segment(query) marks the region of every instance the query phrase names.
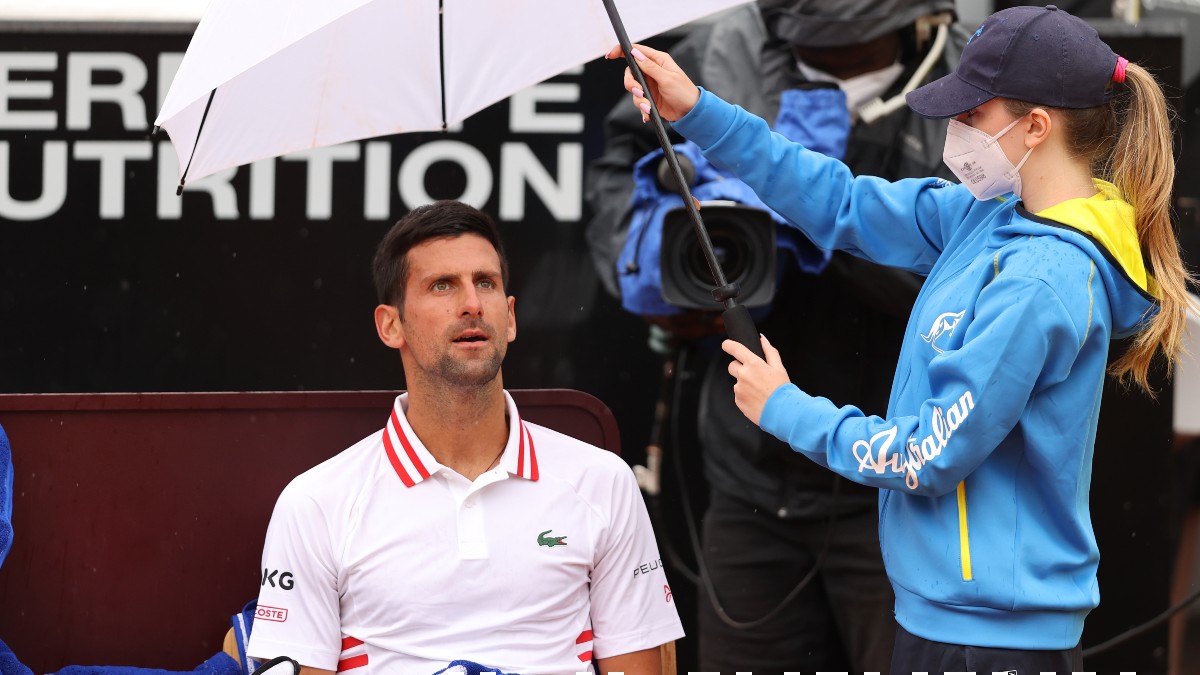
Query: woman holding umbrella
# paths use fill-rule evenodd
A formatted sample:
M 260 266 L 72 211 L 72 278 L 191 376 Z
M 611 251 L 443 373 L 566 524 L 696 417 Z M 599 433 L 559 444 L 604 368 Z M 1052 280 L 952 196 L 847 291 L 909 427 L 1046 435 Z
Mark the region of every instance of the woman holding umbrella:
M 660 113 L 716 163 L 732 171 L 816 243 L 928 276 L 909 321 L 886 418 L 866 416 L 852 406 L 839 408 L 790 384 L 778 354 L 763 337 L 764 361 L 734 341 L 725 341 L 738 406 L 749 419 L 821 465 L 855 481 L 880 488 L 880 537 L 884 560 L 896 594 L 897 639 L 892 671 L 1080 671 L 1083 620 L 1100 599 L 1096 580 L 1098 553 L 1088 509 L 1092 454 L 1110 339 L 1136 336 L 1111 373 L 1149 390 L 1147 371 L 1154 355 L 1176 356 L 1185 324 L 1187 272 L 1182 265 L 1167 209 L 1174 175 L 1167 107 L 1159 86 L 1148 72 L 1115 54 L 1086 22 L 1050 6 L 1008 8 L 986 19 L 968 43 L 956 72 L 909 93 L 908 105 L 924 117 L 950 119 L 944 159 L 962 184 L 931 178 L 894 182 L 852 176 L 843 164 L 771 134 L 765 122 L 695 86 L 667 54 L 638 46 L 634 51 Z M 624 83 L 645 115 L 651 110 L 642 90 L 628 71 Z

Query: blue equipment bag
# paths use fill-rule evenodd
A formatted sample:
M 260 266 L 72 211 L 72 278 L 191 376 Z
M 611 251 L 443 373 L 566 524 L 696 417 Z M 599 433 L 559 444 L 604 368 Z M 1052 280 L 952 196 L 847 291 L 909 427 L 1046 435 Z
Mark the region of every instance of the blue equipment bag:
M 682 198 L 677 192 L 664 190 L 656 177 L 664 151 L 658 148 L 643 157 L 634 165 L 633 213 L 625 241 L 617 261 L 617 274 L 623 309 L 635 314 L 650 316 L 675 316 L 685 311 L 663 300 L 661 268 L 663 221 L 669 211 L 684 208 Z M 850 128 L 844 93 L 834 86 L 805 89 L 789 89 L 782 93 L 780 110 L 774 128 L 777 133 L 825 155 L 840 158 L 844 155 Z M 730 173 L 709 163 L 695 144 L 689 141 L 673 146 L 682 164 L 690 164 L 694 171 L 691 187 L 692 195 L 701 202 L 722 200 L 765 211 L 780 225 L 787 225 L 785 220 L 767 207 L 749 187 Z M 776 245 L 782 259 L 787 253 L 805 273 L 819 274 L 828 263 L 831 253 L 817 247 L 798 230 L 790 227 L 776 227 Z

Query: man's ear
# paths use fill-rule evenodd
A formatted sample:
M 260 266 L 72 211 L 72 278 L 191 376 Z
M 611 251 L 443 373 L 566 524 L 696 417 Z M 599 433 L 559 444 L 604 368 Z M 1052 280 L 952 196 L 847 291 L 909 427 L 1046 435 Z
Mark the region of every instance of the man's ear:
M 380 304 L 375 308 L 374 318 L 379 338 L 386 345 L 397 350 L 403 347 L 405 343 L 405 339 L 402 325 L 400 321 L 398 309 L 393 306 Z
M 515 296 L 508 296 L 507 299 L 508 309 L 507 332 L 507 341 L 511 343 L 515 340 L 517 332 L 515 313 Z

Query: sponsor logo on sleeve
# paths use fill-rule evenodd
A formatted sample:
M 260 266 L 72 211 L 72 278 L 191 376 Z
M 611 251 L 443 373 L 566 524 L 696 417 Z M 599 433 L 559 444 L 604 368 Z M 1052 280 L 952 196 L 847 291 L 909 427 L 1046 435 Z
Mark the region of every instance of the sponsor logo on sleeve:
M 859 473 L 873 472 L 878 475 L 891 474 L 905 476 L 905 484 L 910 489 L 916 489 L 919 485 L 918 473 L 925 464 L 939 456 L 948 444 L 953 433 L 964 422 L 975 407 L 971 391 L 967 390 L 960 397 L 958 401 L 947 410 L 934 406 L 930 421 L 930 433 L 918 441 L 915 435 L 908 438 L 904 450 L 891 450 L 898 432 L 897 426 L 892 426 L 877 433 L 868 440 L 856 440 L 852 447 L 852 453 L 857 461 Z
M 640 575 L 647 575 L 652 571 L 662 567 L 662 558 L 643 563 L 634 568 L 633 572 L 633 576 L 636 577 Z
M 264 587 L 269 586 L 273 588 L 277 587 L 283 590 L 291 590 L 294 586 L 295 581 L 293 574 L 289 571 L 272 570 L 264 568 L 260 586 Z
M 255 616 L 256 620 L 275 622 L 286 622 L 288 615 L 288 609 L 268 606 L 260 605 L 256 607 Z
M 664 592 L 665 602 L 670 603 L 672 602 L 673 596 L 672 592 L 668 584 L 663 586 Z

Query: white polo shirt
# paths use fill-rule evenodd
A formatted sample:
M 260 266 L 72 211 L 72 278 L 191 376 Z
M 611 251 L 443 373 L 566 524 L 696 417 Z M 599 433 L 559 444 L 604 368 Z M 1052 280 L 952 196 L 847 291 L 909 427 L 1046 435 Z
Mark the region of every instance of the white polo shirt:
M 629 467 L 616 455 L 519 418 L 515 404 L 506 392 L 509 438 L 498 466 L 472 481 L 439 464 L 412 431 L 405 416 L 408 395 L 398 396 L 387 427 L 294 479 L 280 495 L 267 532 L 260 594 L 248 652 L 261 660 L 286 655 L 306 666 L 358 674 L 431 675 L 459 658 L 523 675 L 591 672 L 591 660 L 654 647 L 684 636 L 644 504 Z

